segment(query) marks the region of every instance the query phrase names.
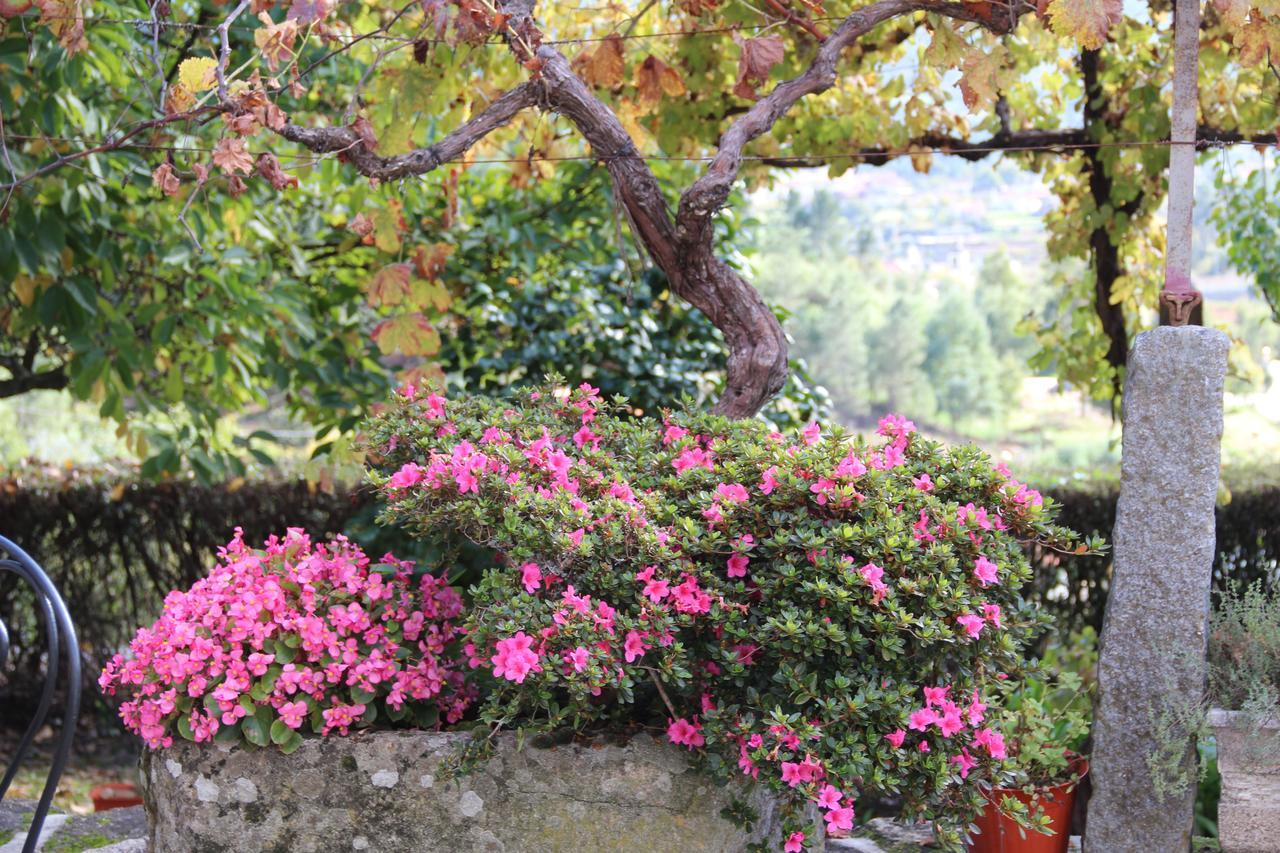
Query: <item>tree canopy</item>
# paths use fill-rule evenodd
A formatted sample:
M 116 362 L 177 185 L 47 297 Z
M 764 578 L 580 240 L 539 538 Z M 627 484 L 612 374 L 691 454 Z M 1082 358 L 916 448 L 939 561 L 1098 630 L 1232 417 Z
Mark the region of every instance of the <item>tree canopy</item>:
M 1171 4 L 1158 0 L 1127 10 L 1116 0 L 814 2 L 810 0 L 619 2 L 600 7 L 492 0 L 338 3 L 333 0 L 147 3 L 136 0 L 3 0 L 2 195 L 0 271 L 12 284 L 0 319 L 10 339 L 1 391 L 68 386 L 119 419 L 126 407 L 162 409 L 180 399 L 191 427 L 246 400 L 281 391 L 293 410 L 320 426 L 349 427 L 386 376 L 379 362 L 404 358 L 430 371 L 455 293 L 439 277 L 459 238 L 469 175 L 499 171 L 518 196 L 576 161 L 604 167 L 617 230 L 636 240 L 675 293 L 710 319 L 729 349 L 720 412 L 752 415 L 781 387 L 788 373 L 787 343 L 774 313 L 751 286 L 716 231 L 739 180 L 758 185 L 774 167 L 824 165 L 832 173 L 905 155 L 921 170 L 940 154 L 978 159 L 1000 151 L 1043 173 L 1062 202 L 1049 219 L 1053 255 L 1091 258 L 1091 276 L 1063 284 L 1062 313 L 1039 331 L 1045 354 L 1064 377 L 1105 397 L 1117 386 L 1129 337 L 1146 322 L 1162 244 L 1155 226 L 1167 162 Z M 1271 0 L 1214 0 L 1202 26 L 1202 141 L 1224 143 L 1273 139 L 1280 78 L 1280 8 Z

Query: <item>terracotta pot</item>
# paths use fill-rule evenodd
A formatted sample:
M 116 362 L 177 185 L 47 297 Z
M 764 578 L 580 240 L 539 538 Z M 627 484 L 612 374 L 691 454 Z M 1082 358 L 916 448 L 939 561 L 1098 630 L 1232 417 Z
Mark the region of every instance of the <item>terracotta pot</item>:
M 115 783 L 95 786 L 90 793 L 95 813 L 113 809 L 130 807 L 143 804 L 143 800 L 136 786 L 131 783 Z
M 1068 850 L 1070 821 L 1078 782 L 1088 771 L 1088 760 L 1078 757 L 1068 768 L 1078 777 L 1074 781 L 1037 791 L 1037 802 L 1049 819 L 1049 826 L 1055 834 L 1049 835 L 1021 829 L 1015 821 L 999 811 L 998 805 L 1005 796 L 1011 796 L 1031 806 L 1032 797 L 1020 790 L 997 788 L 987 792 L 988 803 L 975 823 L 980 831 L 970 842 L 968 849 L 971 853 L 1064 853 Z

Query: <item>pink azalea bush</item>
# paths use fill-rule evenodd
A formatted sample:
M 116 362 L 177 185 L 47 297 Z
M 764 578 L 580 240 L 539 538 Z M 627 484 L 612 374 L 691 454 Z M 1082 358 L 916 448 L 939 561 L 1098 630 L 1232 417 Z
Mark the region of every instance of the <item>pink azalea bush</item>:
M 376 568 L 359 548 L 342 537 L 315 546 L 302 531 L 291 528 L 283 539 L 271 537 L 261 551 L 248 548 L 237 531 L 211 571 L 188 590 L 170 592 L 157 623 L 140 631 L 130 645 L 131 657 L 115 655 L 98 680 L 105 692 L 125 694 L 119 716 L 151 748 L 169 747 L 176 736 L 201 743 L 213 739 L 264 746 L 270 742 L 291 753 L 301 744 L 301 733 L 338 734 L 373 724 L 407 721 L 426 726 L 459 721 L 475 696 L 458 653 L 462 599 L 441 579 L 426 574 L 414 579 L 411 565 L 387 555 Z
M 977 783 L 998 778 L 1006 754 L 1003 736 L 990 722 L 999 681 L 1023 667 L 1019 647 L 1041 622 L 1017 593 L 1031 573 L 1019 539 L 1072 550 L 1080 547 L 1071 532 L 1053 526 L 1047 502 L 973 447 L 944 448 L 921 437 L 908 420 L 886 417 L 873 444 L 815 423 L 797 435 L 779 435 L 760 422 L 734 422 L 702 413 L 670 413 L 661 421 L 632 418 L 585 385 L 570 392 L 542 388 L 506 402 L 480 398 L 455 401 L 405 388 L 394 406 L 371 424 L 369 439 L 381 472 L 373 475 L 389 502 L 385 518 L 419 535 L 442 539 L 462 535 L 500 554 L 473 590 L 474 605 L 465 618 L 468 664 L 492 685 L 480 705 L 480 718 L 494 727 L 521 725 L 526 731 L 645 725 L 690 751 L 714 774 L 746 776 L 784 795 L 786 851 L 809 849 L 803 809 L 816 808 L 834 835 L 853 828 L 856 797 L 867 791 L 901 796 L 907 814 L 946 818 L 942 841 L 952 844 L 982 802 Z

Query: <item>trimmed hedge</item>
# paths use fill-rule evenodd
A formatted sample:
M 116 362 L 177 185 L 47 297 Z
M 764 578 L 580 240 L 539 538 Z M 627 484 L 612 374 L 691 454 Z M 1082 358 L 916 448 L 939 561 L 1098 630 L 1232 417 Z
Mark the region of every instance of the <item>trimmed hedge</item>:
M 103 662 L 127 642 L 139 625 L 153 621 L 168 590 L 187 587 L 207 571 L 216 548 L 227 542 L 238 524 L 251 544 L 290 526 L 302 527 L 315 537 L 344 531 L 373 555 L 389 550 L 410 558 L 433 560 L 439 553 L 372 524 L 377 508 L 373 493 L 345 486 L 329 494 L 298 480 L 208 486 L 192 481 L 138 483 L 112 475 L 74 472 L 46 480 L 0 479 L 0 534 L 11 538 L 42 564 L 67 600 L 83 649 L 86 685 L 92 685 Z M 1214 569 L 1217 588 L 1230 580 L 1280 577 L 1280 485 L 1248 485 L 1217 507 L 1218 559 Z M 1065 633 L 1088 626 L 1100 631 L 1110 574 L 1110 558 L 1065 556 L 1033 549 L 1031 557 L 1038 569 L 1031 593 Z M 12 574 L 0 574 L 0 615 L 14 639 L 11 660 L 0 674 L 0 724 L 25 721 L 41 686 L 43 638 L 28 591 Z M 1115 483 L 1092 486 L 1046 488 L 1062 506 L 1060 523 L 1083 534 L 1110 535 L 1115 513 Z M 464 555 L 458 565 L 479 564 L 474 555 Z M 97 697 L 96 685 L 86 695 Z

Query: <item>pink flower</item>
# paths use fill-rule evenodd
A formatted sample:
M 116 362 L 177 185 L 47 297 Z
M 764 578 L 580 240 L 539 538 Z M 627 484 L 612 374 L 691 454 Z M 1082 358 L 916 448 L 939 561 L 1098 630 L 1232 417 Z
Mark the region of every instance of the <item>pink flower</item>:
M 538 654 L 532 650 L 534 639 L 521 631 L 512 637 L 499 641 L 496 645 L 497 653 L 490 659 L 494 665 L 494 675 L 521 684 L 530 671 L 542 671 L 538 664 Z
M 1007 758 L 1006 746 L 1002 735 L 991 728 L 984 728 L 978 732 L 974 739 L 974 743 L 985 748 L 992 759 L 1001 760 Z
M 385 486 L 389 489 L 398 490 L 408 488 L 421 482 L 424 476 L 424 469 L 415 463 L 410 462 L 405 464 L 395 473 L 391 477 Z
M 582 541 L 585 533 L 584 528 L 579 528 L 569 533 L 569 538 L 575 548 L 580 547 Z
M 930 747 L 927 741 L 921 741 L 917 747 L 919 752 L 924 753 L 930 752 Z
M 961 753 L 951 758 L 950 762 L 959 766 L 960 775 L 962 779 L 966 779 L 971 769 L 976 766 L 976 762 L 965 749 L 961 749 Z
M 771 466 L 762 472 L 762 477 L 761 482 L 758 487 L 762 494 L 768 495 L 772 493 L 778 484 L 776 478 L 777 466 Z
M 923 732 L 932 724 L 939 720 L 939 716 L 936 711 L 930 708 L 922 708 L 912 713 L 909 718 L 909 729 Z
M 647 581 L 643 594 L 655 603 L 659 603 L 670 594 L 669 581 L 662 579 L 655 579 Z
M 860 576 L 871 586 L 873 593 L 873 603 L 877 604 L 884 598 L 889 588 L 882 580 L 885 570 L 873 563 L 869 563 L 858 569 Z
M 543 577 L 540 568 L 534 563 L 530 562 L 522 565 L 520 569 L 522 578 L 522 583 L 527 593 L 531 594 L 535 593 L 538 589 Z
M 971 726 L 976 726 L 984 720 L 985 716 L 986 704 L 980 701 L 978 692 L 975 688 L 972 695 L 971 701 L 967 709 L 966 714 L 968 722 Z
M 956 621 L 965 629 L 970 638 L 975 639 L 979 637 L 983 628 L 984 624 L 983 618 L 970 613 L 966 613 L 956 617 Z
M 980 583 L 984 587 L 997 581 L 998 571 L 997 565 L 984 556 L 980 556 L 976 559 L 973 571 L 974 576 Z
M 854 811 L 852 807 L 844 807 L 830 810 L 824 816 L 828 833 L 834 835 L 841 834 L 853 828 Z
M 470 492 L 478 494 L 478 480 L 470 470 L 459 471 L 455 476 L 455 481 L 458 487 L 460 495 Z
M 925 697 L 926 707 L 936 707 L 946 700 L 950 690 L 950 686 L 934 687 L 925 686 L 923 690 Z
M 280 717 L 284 724 L 291 729 L 298 729 L 301 725 L 303 721 L 308 715 L 308 709 L 307 704 L 303 701 L 299 700 L 297 701 L 283 704 L 278 708 Z
M 781 780 L 793 788 L 808 780 L 802 769 L 802 765 L 795 762 L 787 762 L 785 761 L 781 763 Z
M 934 490 L 934 484 L 929 473 L 925 473 L 912 479 L 913 485 L 922 492 L 930 492 Z
M 964 722 L 962 718 L 960 709 L 953 705 L 937 720 L 937 725 L 941 733 L 945 737 L 950 737 L 964 729 Z
M 906 733 L 903 729 L 898 729 L 885 735 L 885 739 L 896 749 L 901 747 L 905 739 Z
M 867 470 L 866 466 L 861 459 L 857 457 L 855 453 L 851 451 L 838 465 L 834 472 L 836 476 L 851 479 L 859 477 L 865 474 Z
M 840 790 L 829 784 L 821 788 L 815 801 L 820 808 L 827 809 L 839 809 L 843 794 Z
M 589 652 L 585 647 L 580 645 L 570 651 L 564 653 L 564 658 L 572 667 L 574 671 L 579 673 L 585 670 L 589 661 Z
M 1001 607 L 997 604 L 983 604 L 982 607 L 984 619 L 990 622 L 994 627 L 998 629 L 1002 628 L 1001 617 Z
M 713 469 L 713 455 L 704 451 L 700 448 L 694 447 L 683 450 L 671 463 L 678 473 L 683 473 L 691 468 L 702 467 L 709 471 Z
M 734 578 L 746 576 L 749 559 L 745 554 L 734 554 L 727 560 L 727 575 Z
M 805 836 L 804 832 L 798 831 L 794 831 L 788 837 L 784 845 L 784 853 L 803 853 Z
M 802 431 L 803 440 L 806 445 L 812 445 L 818 442 L 821 436 L 821 426 L 817 421 L 813 421 L 806 427 Z
M 701 727 L 696 719 L 692 722 L 681 718 L 671 720 L 667 732 L 669 740 L 674 744 L 687 746 L 691 749 L 700 747 L 705 744 L 705 738 L 699 731 Z
M 627 634 L 624 641 L 624 649 L 625 659 L 628 664 L 643 656 L 647 648 L 644 640 L 644 636 L 635 630 L 631 630 Z
M 718 500 L 725 501 L 731 503 L 743 503 L 749 500 L 749 495 L 747 489 L 739 483 L 722 483 L 717 486 L 716 491 L 716 496 Z

